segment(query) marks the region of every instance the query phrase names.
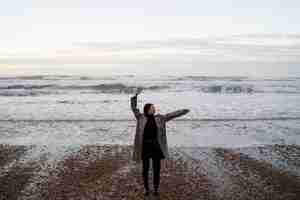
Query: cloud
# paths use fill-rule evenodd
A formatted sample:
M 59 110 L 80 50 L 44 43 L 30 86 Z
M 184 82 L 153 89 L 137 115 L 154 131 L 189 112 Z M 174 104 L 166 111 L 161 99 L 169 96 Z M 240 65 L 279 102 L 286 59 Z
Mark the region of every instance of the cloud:
M 23 56 L 12 55 L 0 58 L 0 64 L 30 64 L 34 65 L 39 64 L 132 64 L 147 64 L 145 63 L 170 64 L 212 62 L 291 62 L 300 62 L 300 34 L 255 34 L 250 35 L 236 35 L 224 37 L 181 38 L 171 38 L 164 40 L 133 41 L 113 42 L 82 42 L 74 43 L 72 47 L 67 48 L 57 49 L 44 55 L 40 54 L 36 55 L 35 54 Z

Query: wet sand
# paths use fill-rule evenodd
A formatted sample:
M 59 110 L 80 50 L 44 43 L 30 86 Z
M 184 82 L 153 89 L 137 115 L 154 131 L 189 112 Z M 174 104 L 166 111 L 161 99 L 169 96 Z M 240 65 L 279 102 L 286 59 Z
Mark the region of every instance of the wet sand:
M 132 146 L 120 145 L 105 145 L 101 146 L 89 145 L 83 146 L 77 151 L 52 164 L 46 157 L 27 161 L 25 156 L 34 146 L 15 146 L 1 144 L 0 149 L 0 200 L 31 199 L 37 200 L 46 199 L 56 200 L 71 199 L 102 199 L 133 199 L 144 199 L 143 195 L 144 191 L 141 173 L 142 168 L 141 163 L 137 164 L 131 161 Z M 151 196 L 146 199 L 159 199 L 169 200 L 179 199 L 188 200 L 211 199 L 222 200 L 243 199 L 282 199 L 289 200 L 300 199 L 300 176 L 294 171 L 284 167 L 272 164 L 272 156 L 269 162 L 262 159 L 256 159 L 242 152 L 242 149 L 206 148 L 197 147 L 189 148 L 179 148 L 170 148 L 171 159 L 162 161 L 160 189 L 160 198 L 155 198 Z M 286 164 L 297 169 L 300 165 L 300 146 L 293 146 L 276 145 L 249 149 L 264 155 L 268 152 L 274 152 L 280 156 L 278 160 L 283 159 Z M 149 180 L 150 188 L 152 188 L 152 172 L 150 172 Z

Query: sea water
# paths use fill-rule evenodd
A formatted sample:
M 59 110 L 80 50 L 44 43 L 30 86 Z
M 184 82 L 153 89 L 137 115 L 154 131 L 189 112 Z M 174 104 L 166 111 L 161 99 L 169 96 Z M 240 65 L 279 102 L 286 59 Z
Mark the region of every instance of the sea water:
M 0 143 L 16 145 L 31 145 L 46 146 L 48 150 L 55 154 L 60 154 L 59 147 L 70 149 L 85 145 L 118 144 L 133 145 L 136 121 L 130 107 L 130 97 L 134 95 L 137 87 L 142 87 L 143 91 L 138 97 L 137 106 L 142 113 L 144 103 L 154 103 L 157 113 L 164 114 L 180 109 L 190 109 L 189 113 L 167 122 L 167 142 L 169 146 L 196 147 L 221 147 L 228 148 L 251 147 L 276 144 L 291 145 L 300 145 L 300 78 L 294 77 L 271 78 L 243 77 L 179 76 L 151 76 L 119 75 L 98 77 L 59 75 L 42 75 L 34 76 L 0 77 Z

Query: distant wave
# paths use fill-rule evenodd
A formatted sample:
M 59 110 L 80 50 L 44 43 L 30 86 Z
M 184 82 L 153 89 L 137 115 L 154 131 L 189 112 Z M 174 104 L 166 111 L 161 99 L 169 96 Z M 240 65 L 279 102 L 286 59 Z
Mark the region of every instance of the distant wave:
M 180 81 L 184 80 L 201 81 L 218 81 L 216 80 L 225 81 L 234 81 L 232 82 L 239 81 L 274 81 L 278 82 L 287 81 L 296 81 L 300 79 L 300 77 L 292 77 L 274 78 L 259 78 L 243 76 L 184 76 L 180 77 L 170 78 L 170 80 L 176 80 Z
M 300 88 L 297 86 L 289 86 L 284 87 L 284 85 L 282 89 L 277 89 L 277 87 L 271 87 L 267 89 L 265 88 L 259 89 L 261 88 L 257 88 L 253 85 L 239 84 L 226 84 L 222 85 L 218 85 L 200 86 L 194 86 L 195 89 L 205 93 L 246 93 L 250 94 L 255 93 L 266 93 L 285 94 L 300 94 Z
M 184 80 L 203 81 L 214 81 L 218 80 L 231 81 L 293 81 L 300 80 L 300 77 L 286 77 L 274 78 L 258 77 L 236 76 L 208 76 L 198 75 L 176 76 L 169 76 L 165 75 L 167 76 L 156 76 L 158 77 L 153 76 L 153 79 L 170 80 L 176 80 L 180 81 Z M 91 76 L 69 75 L 29 75 L 27 76 L 0 76 L 0 80 L 116 80 L 121 77 L 125 77 L 130 78 L 135 77 L 135 75 L 124 75 L 102 76 Z
M 249 79 L 247 78 L 249 77 L 239 76 L 226 76 L 222 77 L 218 76 L 182 76 L 184 77 L 179 77 L 172 80 L 185 80 L 202 81 L 213 81 L 218 80 L 235 81 L 241 81 Z
M 287 91 L 283 90 L 277 90 L 273 91 L 267 91 L 269 92 L 265 91 L 262 91 L 262 93 L 270 93 L 285 94 L 300 94 L 300 91 L 289 91 L 285 90 Z M 256 92 L 259 93 L 259 91 Z
M 17 96 L 21 97 L 28 96 L 37 96 L 46 95 L 55 94 L 59 94 L 58 92 L 42 91 L 30 91 L 26 90 L 24 91 L 0 91 L 0 96 L 5 96 L 10 97 Z
M 90 85 L 74 85 L 62 86 L 58 86 L 55 88 L 61 89 L 65 89 L 70 90 L 68 89 L 75 90 L 100 90 L 104 91 L 109 90 L 111 91 L 116 90 L 120 92 L 124 91 L 125 92 L 130 92 L 137 88 L 135 87 L 127 86 L 123 84 L 119 83 L 114 83 L 110 84 L 106 84 Z
M 296 77 L 292 78 L 283 78 L 279 79 L 273 78 L 274 79 L 270 78 L 258 79 L 258 81 L 275 81 L 280 82 L 284 81 L 282 82 L 292 81 L 296 81 L 300 79 L 300 77 Z
M 133 86 L 127 85 L 120 83 L 109 83 L 105 84 L 83 85 L 68 85 L 46 84 L 16 84 L 4 86 L 0 86 L 0 96 L 34 96 L 38 95 L 59 93 L 58 91 L 77 90 L 82 94 L 115 93 L 122 93 L 133 94 L 136 90 L 137 86 Z M 206 93 L 223 93 L 227 94 L 234 93 L 245 93 L 249 94 L 256 93 L 266 93 L 289 94 L 300 94 L 300 86 L 292 85 L 283 85 L 282 88 L 276 86 L 271 86 L 267 88 L 259 88 L 256 86 L 250 84 L 236 83 L 230 84 L 223 84 L 201 85 L 191 85 L 191 91 L 198 91 Z M 173 86 L 164 84 L 162 85 L 154 85 L 146 87 L 138 86 L 145 90 L 149 90 L 153 91 L 167 89 L 171 88 Z M 186 91 L 187 89 L 176 88 L 176 92 Z
M 19 89 L 26 89 L 30 90 L 35 89 L 40 89 L 47 88 L 56 87 L 56 85 L 49 84 L 45 85 L 28 85 L 16 84 L 18 85 L 14 85 L 4 86 L 0 87 L 0 89 L 4 90 Z
M 279 121 L 296 120 L 300 120 L 300 117 L 272 117 L 268 118 L 204 118 L 184 119 L 174 119 L 175 121 L 194 122 L 192 121 L 207 122 L 219 122 L 238 121 Z M 129 119 L 9 119 L 3 120 L 5 119 L 0 120 L 0 122 L 99 122 L 119 122 L 126 121 L 124 122 L 131 121 L 135 121 L 137 120 Z
M 83 76 L 65 75 L 35 75 L 33 76 L 16 76 L 4 77 L 0 77 L 0 80 L 116 80 L 116 78 L 114 77 L 109 76 L 105 77 L 101 77 Z
M 55 76 L 47 75 L 35 75 L 33 76 L 16 76 L 4 77 L 0 77 L 0 80 L 10 80 L 14 79 L 19 80 L 39 80 L 56 79 L 64 79 L 72 77 L 73 76 L 63 75 L 53 75 Z
M 137 87 L 135 86 L 128 86 L 124 84 L 120 83 L 110 83 L 112 84 L 107 84 L 89 85 L 77 85 L 61 86 L 57 86 L 58 89 L 62 89 L 81 90 L 94 90 L 103 92 L 114 93 L 133 93 L 135 92 Z M 145 90 L 157 90 L 169 88 L 169 86 L 163 85 L 153 85 L 155 86 L 144 87 L 140 87 L 143 88 Z
M 200 91 L 207 93 L 253 93 L 254 91 L 253 86 L 249 85 L 213 85 L 209 86 L 200 86 Z
M 93 101 L 77 101 L 63 100 L 59 100 L 57 101 L 56 102 L 56 103 L 63 104 L 86 104 L 97 103 L 95 104 L 104 103 L 108 103 L 119 102 L 119 100 L 109 100 Z
M 134 93 L 136 90 L 137 86 L 128 86 L 124 84 L 120 83 L 110 83 L 108 84 L 86 85 L 56 85 L 52 84 L 42 85 L 28 85 L 18 84 L 14 85 L 2 86 L 0 88 L 0 96 L 33 96 L 38 94 L 42 94 L 44 93 L 40 90 L 43 89 L 55 90 L 93 90 L 97 92 L 106 93 Z M 155 86 L 144 87 L 140 87 L 146 90 L 159 90 L 169 88 L 169 86 L 165 85 L 153 85 Z M 45 95 L 48 92 L 44 92 Z

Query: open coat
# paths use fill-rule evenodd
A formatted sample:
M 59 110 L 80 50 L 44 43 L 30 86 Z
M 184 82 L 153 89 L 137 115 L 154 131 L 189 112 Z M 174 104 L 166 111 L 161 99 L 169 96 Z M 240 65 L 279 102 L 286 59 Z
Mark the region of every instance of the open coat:
M 141 113 L 137 107 L 137 95 L 131 97 L 131 110 L 132 110 L 137 121 L 136 130 L 133 149 L 132 160 L 136 162 L 140 162 L 142 159 L 142 150 L 143 140 L 144 128 L 147 121 L 147 117 L 142 113 Z M 166 123 L 170 120 L 183 115 L 189 112 L 189 109 L 180 109 L 175 111 L 162 115 L 164 114 L 155 114 L 154 117 L 156 122 L 157 128 L 157 138 L 162 151 L 166 159 L 170 158 L 169 157 L 167 140 L 166 131 Z

